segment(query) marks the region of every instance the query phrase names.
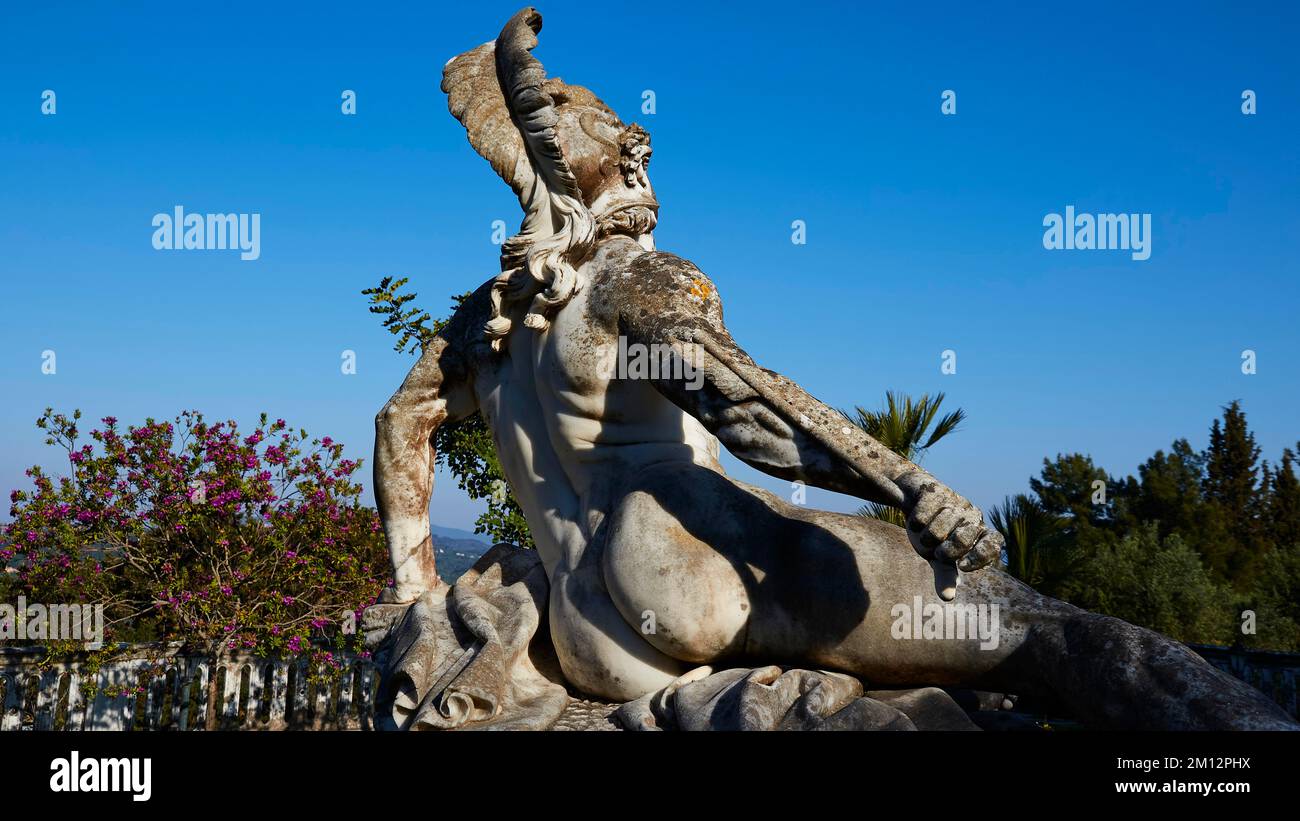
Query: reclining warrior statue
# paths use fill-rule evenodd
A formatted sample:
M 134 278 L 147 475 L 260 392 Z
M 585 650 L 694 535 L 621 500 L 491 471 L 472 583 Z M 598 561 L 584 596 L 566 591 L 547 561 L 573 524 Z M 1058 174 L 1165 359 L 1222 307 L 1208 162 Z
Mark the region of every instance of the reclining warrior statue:
M 1294 728 L 1281 708 L 1167 637 L 1039 595 L 1001 569 L 1002 540 L 975 506 L 916 465 L 888 450 L 790 379 L 758 366 L 727 333 L 720 295 L 708 277 L 688 261 L 654 248 L 658 203 L 649 179 L 650 137 L 639 125 L 626 125 L 588 89 L 547 77 L 533 54 L 542 17 L 530 7 L 514 14 L 497 39 L 453 58 L 444 69 L 442 88 L 474 148 L 515 191 L 525 214 L 520 232 L 503 244 L 500 273 L 479 287 L 436 336 L 376 420 L 375 484 L 395 581 L 380 599 L 383 605 L 405 606 L 440 587 L 429 533 L 435 429 L 480 412 L 492 432 L 502 468 L 530 526 L 549 590 L 542 610 L 568 688 L 610 702 L 629 702 L 666 687 L 693 669 L 783 663 L 849 674 L 881 687 L 945 686 L 1047 696 L 1093 727 Z M 727 477 L 719 463 L 719 445 L 764 473 L 896 507 L 906 513 L 906 528 L 867 518 L 808 509 Z M 896 603 L 998 605 L 1000 635 L 995 647 L 977 637 L 938 641 L 902 641 L 892 633 Z M 672 363 L 635 378 L 611 364 L 611 353 L 636 347 L 668 353 Z

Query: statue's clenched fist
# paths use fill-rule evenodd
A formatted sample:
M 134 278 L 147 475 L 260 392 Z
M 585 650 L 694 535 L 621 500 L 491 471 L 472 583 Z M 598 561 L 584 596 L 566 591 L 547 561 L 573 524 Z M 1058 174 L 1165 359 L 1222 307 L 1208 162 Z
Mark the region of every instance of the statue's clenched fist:
M 1004 546 L 1003 536 L 985 525 L 982 512 L 971 503 L 924 472 L 913 472 L 900 477 L 896 482 L 904 494 L 908 528 L 923 557 L 955 565 L 958 570 L 969 572 L 985 567 L 999 558 Z

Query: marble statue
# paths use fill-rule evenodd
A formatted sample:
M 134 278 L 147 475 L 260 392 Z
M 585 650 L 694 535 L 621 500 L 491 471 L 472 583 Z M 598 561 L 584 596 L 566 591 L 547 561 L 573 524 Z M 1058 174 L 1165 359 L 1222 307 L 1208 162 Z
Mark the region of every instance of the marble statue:
M 940 688 L 1037 695 L 1093 727 L 1292 728 L 1289 717 L 1254 689 L 1214 669 L 1186 647 L 1161 635 L 1039 595 L 1001 570 L 1002 540 L 975 506 L 918 466 L 894 454 L 786 377 L 759 366 L 727 333 L 718 289 L 693 263 L 654 247 L 659 207 L 649 176 L 651 136 L 637 124 L 627 125 L 588 89 L 548 77 L 533 54 L 542 16 L 526 7 L 508 21 L 498 37 L 449 61 L 441 84 L 473 147 L 515 192 L 524 213 L 521 229 L 502 246 L 500 273 L 481 285 L 433 340 L 376 420 L 375 485 L 395 581 L 368 615 L 367 628 L 386 652 L 389 727 L 549 727 L 575 695 L 616 706 L 625 726 L 920 727 L 952 706 Z M 453 587 L 439 580 L 431 547 L 429 513 L 436 428 L 482 413 L 513 493 L 525 512 L 537 551 L 499 546 Z M 720 447 L 767 474 L 901 508 L 908 526 L 805 508 L 729 477 L 719 463 Z M 958 635 L 898 629 L 898 613 L 914 606 L 926 614 L 954 612 Z M 981 606 L 994 631 L 959 628 Z

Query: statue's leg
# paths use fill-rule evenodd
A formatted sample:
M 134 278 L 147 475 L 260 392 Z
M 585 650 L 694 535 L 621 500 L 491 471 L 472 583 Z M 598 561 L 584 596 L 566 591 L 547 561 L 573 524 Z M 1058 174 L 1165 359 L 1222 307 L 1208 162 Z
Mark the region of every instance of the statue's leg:
M 1042 596 L 995 567 L 963 576 L 954 601 L 946 604 L 937 594 L 934 568 L 913 550 L 903 529 L 882 522 L 802 508 L 708 470 L 677 465 L 641 473 L 610 520 L 604 562 L 606 585 L 619 611 L 628 619 L 653 611 L 657 629 L 644 638 L 664 653 L 695 663 L 795 663 L 856 673 L 870 684 L 963 686 L 1048 697 L 1091 726 L 1190 729 L 1296 728 L 1283 711 L 1256 690 L 1210 666 L 1184 646 L 1161 635 Z M 938 637 L 912 629 L 912 618 L 932 622 L 934 613 L 953 614 L 950 627 Z M 955 631 L 958 617 L 973 618 L 963 636 Z
M 629 701 L 667 686 L 690 669 L 691 665 L 663 653 L 642 638 L 642 621 L 628 620 L 614 607 L 604 586 L 599 567 L 585 565 L 571 571 L 567 569 L 552 575 L 549 595 L 548 618 L 549 630 L 564 677 L 571 686 L 589 695 L 614 701 Z
M 394 588 L 385 592 L 384 599 L 399 603 L 412 601 L 439 583 L 432 546 L 428 508 L 433 484 L 434 452 L 432 444 L 433 431 L 446 417 L 445 401 L 438 395 L 442 377 L 437 355 L 441 352 L 441 340 L 435 340 L 412 370 L 402 385 L 377 415 L 373 475 L 377 505 L 384 529 L 394 575 Z

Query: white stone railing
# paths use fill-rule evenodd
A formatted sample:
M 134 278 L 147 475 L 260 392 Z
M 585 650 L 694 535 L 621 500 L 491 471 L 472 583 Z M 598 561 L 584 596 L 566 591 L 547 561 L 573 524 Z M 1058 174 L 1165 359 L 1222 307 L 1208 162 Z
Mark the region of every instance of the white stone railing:
M 31 730 L 197 730 L 372 729 L 373 703 L 379 670 L 368 659 L 345 657 L 342 669 L 320 679 L 310 675 L 306 659 L 292 662 L 242 655 L 218 657 L 187 651 L 180 645 L 136 645 L 127 647 L 93 673 L 84 657 L 42 666 L 42 648 L 0 648 L 0 731 Z M 1300 676 L 1300 654 L 1266 653 L 1193 645 L 1194 649 L 1219 668 L 1260 688 L 1298 719 L 1297 680 Z M 85 699 L 86 685 L 93 675 L 93 696 Z
M 369 660 L 346 656 L 341 670 L 311 673 L 307 660 L 290 661 L 238 655 L 218 657 L 187 652 L 179 645 L 134 645 L 93 671 L 86 658 L 40 665 L 45 653 L 41 648 L 0 648 L 0 730 L 195 730 L 372 729 L 373 698 L 379 671 Z

